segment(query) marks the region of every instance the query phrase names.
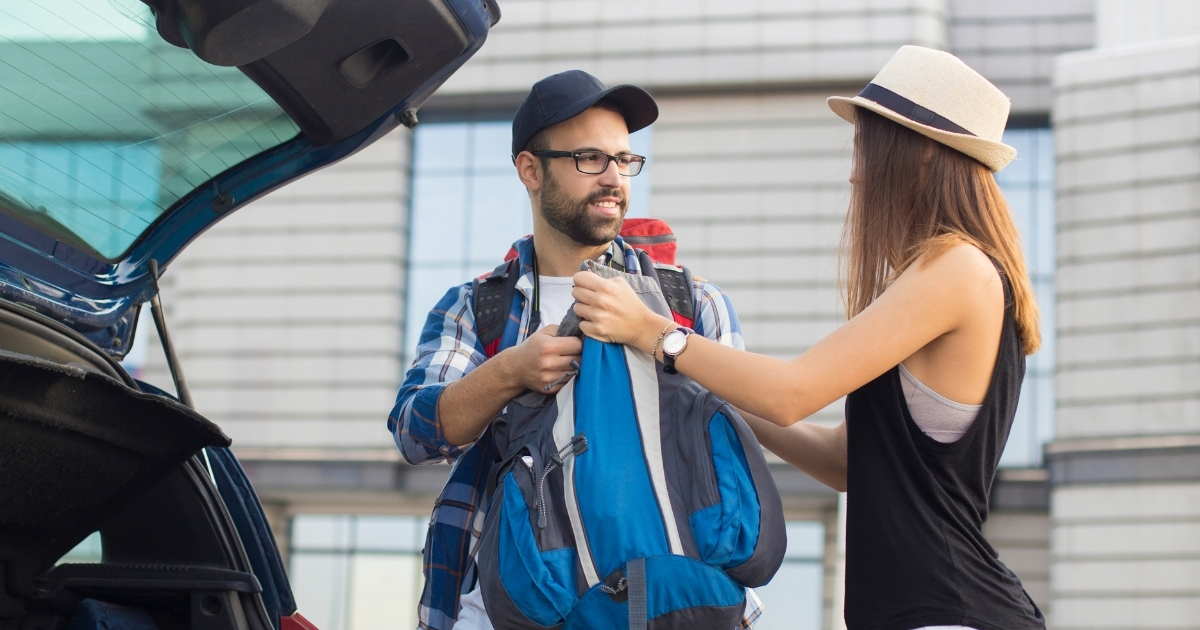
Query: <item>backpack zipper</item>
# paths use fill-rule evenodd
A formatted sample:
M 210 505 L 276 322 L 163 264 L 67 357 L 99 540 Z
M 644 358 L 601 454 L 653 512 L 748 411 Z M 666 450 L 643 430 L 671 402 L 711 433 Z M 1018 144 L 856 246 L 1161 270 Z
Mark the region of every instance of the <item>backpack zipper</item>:
M 587 439 L 583 433 L 579 433 L 571 438 L 570 442 L 561 449 L 552 457 L 552 461 L 546 468 L 540 478 L 537 485 L 538 528 L 543 529 L 547 526 L 547 519 L 544 486 L 546 479 L 551 472 L 565 462 L 565 458 L 581 454 L 587 450 Z

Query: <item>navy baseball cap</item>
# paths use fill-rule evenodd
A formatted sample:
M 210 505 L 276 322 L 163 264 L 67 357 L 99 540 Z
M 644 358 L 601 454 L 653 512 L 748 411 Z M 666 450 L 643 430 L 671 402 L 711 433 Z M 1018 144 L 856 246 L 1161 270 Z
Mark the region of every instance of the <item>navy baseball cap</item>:
M 623 116 L 630 133 L 646 128 L 657 119 L 658 109 L 653 97 L 643 89 L 632 85 L 620 85 L 610 88 L 595 77 L 581 70 L 570 70 L 547 77 L 535 83 L 529 95 L 525 98 L 513 118 L 512 151 L 513 160 L 538 131 L 576 116 L 605 97 L 616 106 Z

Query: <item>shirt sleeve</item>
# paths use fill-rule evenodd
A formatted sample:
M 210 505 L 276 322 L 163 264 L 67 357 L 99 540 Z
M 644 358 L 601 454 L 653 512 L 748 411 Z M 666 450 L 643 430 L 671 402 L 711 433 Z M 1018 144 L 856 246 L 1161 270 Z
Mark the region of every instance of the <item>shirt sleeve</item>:
M 404 459 L 411 464 L 431 464 L 456 459 L 471 445 L 453 446 L 446 441 L 437 413 L 439 399 L 446 386 L 464 376 L 484 362 L 486 355 L 476 335 L 471 299 L 471 283 L 450 289 L 429 314 L 419 339 L 416 359 L 408 371 L 398 393 L 395 405 L 388 419 L 388 426 Z
M 732 302 L 726 294 L 716 285 L 705 280 L 695 280 L 693 284 L 696 313 L 694 328 L 696 332 L 719 343 L 741 350 L 745 349 L 742 329 Z

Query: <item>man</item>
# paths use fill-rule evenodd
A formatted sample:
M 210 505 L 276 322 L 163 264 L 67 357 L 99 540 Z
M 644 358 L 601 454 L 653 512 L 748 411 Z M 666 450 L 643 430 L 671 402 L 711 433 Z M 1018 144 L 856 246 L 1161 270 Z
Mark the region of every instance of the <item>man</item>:
M 487 476 L 495 453 L 487 428 L 511 400 L 527 390 L 557 393 L 583 352 L 580 339 L 554 337 L 558 324 L 572 304 L 572 277 L 583 261 L 591 259 L 622 266 L 628 273 L 640 273 L 637 254 L 618 236 L 629 203 L 631 178 L 638 174 L 645 159 L 630 152 L 629 134 L 653 123 L 659 111 L 650 94 L 632 85 L 609 88 L 586 72 L 568 71 L 539 80 L 517 111 L 513 124 L 512 156 L 518 176 L 528 191 L 532 205 L 534 234 L 515 243 L 521 275 L 497 353 L 492 358 L 477 336 L 471 283 L 451 288 L 430 313 L 419 340 L 418 357 L 406 376 L 388 423 L 403 457 L 412 465 L 454 461 L 447 484 L 435 505 L 424 553 L 425 585 L 419 608 L 420 628 L 451 630 L 462 614 L 459 629 L 490 628 L 476 584 L 475 549 L 482 527 Z M 726 345 L 743 348 L 741 329 L 731 304 L 715 285 L 698 280 L 694 283 L 695 331 Z M 755 622 L 762 608 L 749 590 L 744 627 Z

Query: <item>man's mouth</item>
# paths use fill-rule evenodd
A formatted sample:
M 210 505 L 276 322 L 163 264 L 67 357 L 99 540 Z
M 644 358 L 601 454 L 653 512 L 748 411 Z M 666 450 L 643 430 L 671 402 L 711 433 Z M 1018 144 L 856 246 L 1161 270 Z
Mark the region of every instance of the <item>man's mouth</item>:
M 613 197 L 607 197 L 592 201 L 590 204 L 598 213 L 608 216 L 617 216 L 621 210 L 621 200 Z

